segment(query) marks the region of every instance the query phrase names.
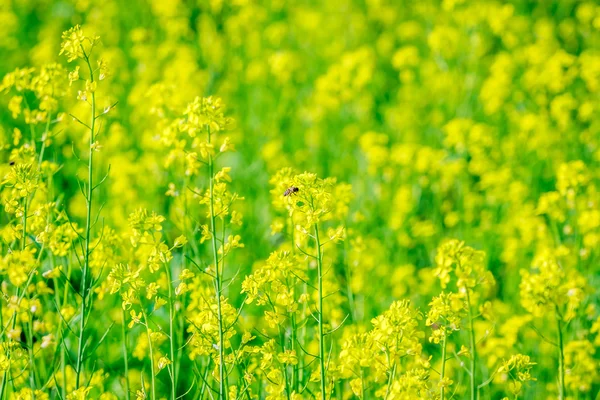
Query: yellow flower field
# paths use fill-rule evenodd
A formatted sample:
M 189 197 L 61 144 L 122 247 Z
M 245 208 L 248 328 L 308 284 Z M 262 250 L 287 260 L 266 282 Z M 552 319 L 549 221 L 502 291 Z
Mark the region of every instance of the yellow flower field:
M 0 400 L 222 399 L 226 400 L 373 399 L 393 400 L 600 399 L 600 3 L 575 0 L 420 0 L 267 0 L 105 0 L 0 0 Z

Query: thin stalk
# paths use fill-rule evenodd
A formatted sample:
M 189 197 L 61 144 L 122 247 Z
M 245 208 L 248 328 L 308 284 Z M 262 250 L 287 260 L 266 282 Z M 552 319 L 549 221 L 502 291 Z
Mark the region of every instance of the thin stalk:
M 564 366 L 564 352 L 563 339 L 561 319 L 559 314 L 557 310 L 556 316 L 556 320 L 558 337 L 558 344 L 559 356 L 558 363 L 559 361 L 558 370 L 558 399 L 563 400 L 565 397 L 566 389 L 565 391 Z
M 298 371 L 299 377 L 298 384 L 301 389 L 302 385 L 306 380 L 306 372 L 305 357 L 299 357 L 298 364 Z M 301 348 L 300 343 L 306 343 L 307 329 L 308 324 L 304 323 L 301 323 L 301 329 L 297 332 L 298 337 L 297 341 L 299 348 Z M 305 317 L 308 313 L 308 301 L 303 303 L 301 316 Z M 308 296 L 308 286 L 305 282 L 303 285 L 303 294 Z M 297 354 L 302 354 L 298 352 Z
M 444 382 L 445 372 L 446 356 L 447 338 L 446 334 L 444 334 L 442 342 L 442 362 L 440 376 L 440 400 L 444 400 L 445 396 L 445 391 Z
M 201 386 L 199 395 L 198 399 L 205 399 L 204 394 L 207 387 L 207 381 L 210 370 L 211 359 L 209 358 L 207 364 L 202 381 L 202 386 Z M 210 392 L 210 387 L 209 389 L 209 394 Z
M 60 348 L 60 368 L 62 385 L 59 390 L 59 384 L 56 389 L 60 393 L 60 398 L 65 399 L 67 395 L 66 391 L 67 385 L 66 362 L 65 343 L 65 337 L 64 322 L 63 318 L 59 318 L 56 336 L 60 338 L 57 343 Z M 58 278 L 54 278 L 55 286 L 56 290 L 55 294 L 57 309 L 59 312 L 63 309 L 67 302 L 68 296 L 68 284 L 64 284 L 63 295 L 59 291 L 59 282 Z M 66 281 L 69 281 L 71 272 L 71 264 L 67 261 Z M 57 265 L 53 255 L 52 260 L 52 269 Z
M 126 400 L 130 400 L 129 374 L 128 361 L 128 350 L 127 341 L 126 320 L 126 316 L 125 311 L 121 306 L 122 312 L 122 339 L 121 337 L 122 345 L 123 357 L 124 359 L 125 395 Z
M 85 331 L 87 297 L 89 288 L 87 286 L 90 250 L 92 201 L 93 189 L 93 151 L 96 115 L 96 101 L 95 92 L 92 93 L 90 133 L 88 163 L 88 181 L 86 203 L 86 224 L 85 235 L 84 262 L 82 274 L 82 295 L 81 305 L 79 335 L 76 366 L 76 388 L 80 388 L 81 374 L 83 366 Z M 84 59 L 88 67 L 90 75 L 90 81 L 94 83 L 94 73 L 88 55 L 83 51 Z
M 169 315 L 169 340 L 170 344 L 171 372 L 171 400 L 176 400 L 176 384 L 177 380 L 176 375 L 176 367 L 175 369 L 176 362 L 175 358 L 176 354 L 175 352 L 174 311 L 174 302 L 172 284 L 172 276 L 169 264 L 164 264 L 167 276 L 168 286 Z
M 28 336 L 27 334 L 28 351 L 30 366 L 29 370 L 30 374 L 30 383 L 32 391 L 32 396 L 33 400 L 35 400 L 34 390 L 36 386 L 35 379 L 35 365 L 33 349 L 33 334 L 32 325 L 33 315 L 31 315 L 30 323 L 28 323 Z M 28 201 L 27 195 L 24 199 L 22 224 L 23 226 L 21 250 L 24 251 L 26 247 L 27 223 Z M 27 293 L 27 285 L 24 289 L 25 293 Z M 16 313 L 15 315 L 15 321 L 16 319 Z
M 284 377 L 285 387 L 286 396 L 288 400 L 290 400 L 291 392 L 288 369 L 287 365 L 283 364 L 282 367 Z M 280 343 L 282 353 L 285 353 L 286 350 L 285 345 L 285 334 L 282 330 L 280 325 L 278 323 L 278 329 L 279 333 Z M 277 312 L 274 306 L 272 305 L 273 312 L 276 314 Z
M 291 347 L 297 356 L 300 354 L 298 347 L 297 338 L 297 329 L 296 312 L 292 310 L 290 319 L 291 319 L 292 330 L 291 333 Z M 299 371 L 301 364 L 301 360 L 298 360 L 297 364 L 293 365 L 292 384 L 292 388 L 293 392 L 298 393 L 299 389 Z M 293 217 L 290 215 L 290 223 L 291 237 L 292 251 L 295 252 L 294 231 L 293 221 Z M 295 293 L 294 295 L 294 300 L 296 303 L 296 299 Z M 294 293 L 296 289 L 294 286 Z
M 34 353 L 33 344 L 33 331 L 32 327 L 33 323 L 33 315 L 31 315 L 30 319 L 27 324 L 28 333 L 27 334 L 27 341 L 28 353 L 30 361 L 30 383 L 32 391 L 32 400 L 35 400 L 35 388 L 37 387 L 36 380 Z
M 66 370 L 67 364 L 67 360 L 66 347 L 63 345 L 61 349 L 62 360 L 62 364 L 61 368 L 62 374 L 63 387 L 62 389 L 64 394 L 62 399 L 66 399 L 67 385 L 67 374 Z M 65 307 L 68 301 L 69 288 L 69 284 L 65 283 L 64 287 L 62 307 L 61 308 Z M 66 281 L 70 283 L 72 271 L 72 262 L 69 260 L 67 260 L 67 264 Z M 65 339 L 65 330 L 62 326 L 65 325 L 62 318 L 61 319 L 61 340 L 64 341 Z
M 193 234 L 189 234 L 190 230 L 187 225 L 189 212 L 188 205 L 188 197 L 185 193 L 183 194 L 184 210 L 182 225 L 183 223 L 183 230 L 182 234 L 186 237 L 193 237 Z M 178 378 L 181 366 L 181 361 L 183 356 L 184 346 L 179 346 L 177 353 L 177 363 L 173 362 L 174 379 L 176 384 L 178 383 Z M 185 335 L 185 319 L 182 313 L 179 313 L 178 318 L 178 335 L 179 333 L 178 342 L 181 343 L 185 343 L 184 333 Z M 182 251 L 183 258 L 182 259 L 183 267 L 185 270 L 188 266 L 188 246 L 183 246 Z M 181 299 L 181 310 L 186 310 L 186 298 L 184 295 Z M 183 188 L 189 187 L 190 178 L 186 177 L 183 183 Z
M 296 334 L 297 328 L 295 312 L 291 312 L 291 323 L 292 327 L 291 336 L 291 342 L 292 352 L 293 350 L 297 356 L 299 353 L 297 350 L 297 342 L 296 344 L 297 339 Z M 299 363 L 293 366 L 292 381 L 292 388 L 293 392 L 298 393 L 299 377 L 299 371 L 298 367 Z
M 145 310 L 142 309 L 142 312 L 146 329 L 147 338 L 149 347 L 150 358 L 151 376 L 151 395 L 152 393 L 151 399 L 156 400 L 156 389 L 155 376 L 154 361 L 153 350 L 150 331 L 146 314 Z
M 388 378 L 386 390 L 386 393 L 383 400 L 387 400 L 389 395 L 392 383 L 395 377 L 396 369 L 397 365 L 395 361 L 394 361 L 393 365 L 392 370 Z M 389 354 L 387 354 L 388 362 L 389 365 Z
M 468 315 L 470 327 L 469 331 L 470 349 L 471 354 L 470 361 L 470 400 L 476 400 L 478 392 L 477 393 L 476 376 L 476 360 L 477 356 L 476 351 L 474 326 L 470 300 L 469 289 L 465 287 L 466 292 L 468 311 Z
M 365 389 L 364 374 L 364 370 L 361 366 L 360 368 L 361 382 L 361 399 L 366 399 L 365 394 Z
M 216 233 L 216 218 L 214 208 L 214 164 L 212 155 L 209 155 L 209 186 L 210 208 L 210 214 L 212 238 L 211 238 L 213 254 L 213 261 L 215 265 L 215 287 L 217 306 L 217 313 L 219 333 L 219 398 L 227 400 L 228 394 L 225 385 L 225 360 L 224 337 L 222 315 L 221 293 L 222 289 L 222 278 L 219 266 Z M 211 144 L 211 138 L 210 127 L 207 127 L 207 131 L 208 143 Z
M 23 200 L 23 208 L 22 225 L 23 227 L 22 232 L 22 236 L 21 251 L 24 251 L 26 247 L 27 225 L 28 200 L 26 196 Z
M 47 115 L 47 121 L 45 130 L 41 138 L 42 144 L 38 160 L 38 172 L 41 168 L 41 165 L 43 161 L 46 145 L 47 133 L 48 135 L 50 125 L 51 115 Z
M 66 358 L 65 351 L 63 343 L 64 339 L 63 324 L 62 318 L 59 318 L 59 325 L 57 329 L 57 337 L 61 337 L 57 344 L 60 348 L 60 366 L 63 384 L 60 389 L 61 397 L 66 399 Z M 57 305 L 60 305 L 60 294 L 57 289 L 56 294 L 56 299 Z M 55 287 L 58 288 L 58 279 L 55 278 Z M 57 386 L 57 393 L 59 389 Z
M 318 305 L 319 317 L 318 321 L 319 341 L 319 359 L 320 365 L 321 387 L 321 399 L 326 400 L 326 381 L 325 358 L 324 337 L 323 314 L 323 271 L 321 247 L 318 225 L 315 223 L 315 242 L 317 251 L 318 283 Z
M 181 365 L 182 355 L 183 355 L 184 347 L 179 345 L 177 352 L 177 359 L 178 361 L 174 368 L 175 372 L 176 380 L 176 384 L 178 381 L 179 373 Z M 180 312 L 179 319 L 179 326 L 178 331 L 179 335 L 178 339 L 178 343 L 185 343 L 184 334 L 185 330 L 184 319 Z M 185 296 L 182 300 L 182 304 L 181 309 L 185 311 L 186 307 Z

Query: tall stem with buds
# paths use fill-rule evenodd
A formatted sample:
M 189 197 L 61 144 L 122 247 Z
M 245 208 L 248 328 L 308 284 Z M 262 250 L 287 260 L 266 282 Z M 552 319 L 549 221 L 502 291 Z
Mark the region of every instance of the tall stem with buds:
M 92 198 L 94 189 L 93 182 L 93 159 L 95 136 L 96 108 L 96 100 L 95 91 L 91 92 L 91 121 L 89 127 L 90 134 L 89 139 L 88 164 L 88 179 L 86 199 L 86 221 L 84 250 L 84 254 L 81 289 L 81 302 L 80 321 L 76 367 L 76 388 L 79 388 L 80 384 L 84 358 L 85 327 L 87 318 L 88 292 L 89 292 L 88 283 L 90 248 L 91 233 L 92 225 L 91 217 L 92 211 Z M 90 76 L 90 82 L 94 83 L 94 72 L 89 57 L 82 48 L 85 62 L 88 68 Z
M 214 284 L 215 288 L 215 293 L 217 305 L 217 313 L 219 336 L 219 342 L 218 346 L 219 356 L 219 398 L 227 400 L 228 395 L 225 383 L 226 376 L 225 365 L 225 357 L 223 324 L 221 299 L 222 285 L 222 272 L 219 266 L 217 241 L 216 232 L 216 220 L 214 200 L 214 160 L 212 154 L 208 156 L 209 179 L 209 201 L 211 229 L 211 240 L 213 256 L 213 262 L 215 266 Z M 211 137 L 210 127 L 207 127 L 207 140 L 210 145 Z
M 144 320 L 143 321 L 146 329 L 146 333 L 148 342 L 150 359 L 151 381 L 151 399 L 156 400 L 156 386 L 155 377 L 156 375 L 154 365 L 154 357 L 152 341 L 151 332 L 148 322 L 148 319 L 145 310 L 142 309 L 142 312 Z
M 323 315 L 323 267 L 321 247 L 318 225 L 315 223 L 315 242 L 317 253 L 317 264 L 318 286 L 318 312 L 319 350 L 320 371 L 321 383 L 321 399 L 326 400 L 326 376 L 325 355 L 324 338 Z
M 175 299 L 173 295 L 172 280 L 171 268 L 169 264 L 165 263 L 165 270 L 167 275 L 168 291 L 169 319 L 169 334 L 170 356 L 171 363 L 170 367 L 171 383 L 171 400 L 177 400 L 176 391 L 177 380 L 176 375 L 176 370 L 175 335 L 174 325 L 175 321 L 175 314 L 174 305 Z
M 445 384 L 444 380 L 445 374 L 446 354 L 447 340 L 447 336 L 448 335 L 444 334 L 442 342 L 442 362 L 440 374 L 440 400 L 444 400 L 445 396 Z

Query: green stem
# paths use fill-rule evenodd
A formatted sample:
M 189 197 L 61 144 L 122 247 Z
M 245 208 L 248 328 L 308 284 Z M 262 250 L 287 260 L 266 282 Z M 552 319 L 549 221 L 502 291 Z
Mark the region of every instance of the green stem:
M 90 135 L 88 161 L 88 181 L 86 203 L 86 223 L 85 236 L 84 259 L 81 288 L 82 292 L 79 333 L 76 367 L 76 388 L 80 388 L 81 374 L 83 366 L 85 333 L 86 313 L 86 307 L 89 288 L 87 286 L 89 266 L 91 228 L 92 197 L 93 191 L 93 150 L 96 113 L 96 103 L 95 92 L 92 92 Z M 94 82 L 94 73 L 88 55 L 84 52 L 84 58 L 89 70 L 91 82 Z
M 210 208 L 210 214 L 212 238 L 211 238 L 213 254 L 213 260 L 215 267 L 215 292 L 217 304 L 217 313 L 219 333 L 219 399 L 223 399 L 227 400 L 228 394 L 225 385 L 225 353 L 224 344 L 225 344 L 223 328 L 222 307 L 221 301 L 222 281 L 221 271 L 219 267 L 217 243 L 216 232 L 216 218 L 214 208 L 214 164 L 212 155 L 209 155 L 209 186 Z M 210 127 L 207 128 L 208 143 L 211 144 L 211 138 Z
M 360 368 L 361 386 L 361 399 L 366 399 L 365 394 L 365 389 L 364 374 L 364 370 L 361 366 Z
M 38 160 L 38 172 L 40 171 L 44 156 L 46 145 L 47 133 L 48 135 L 50 125 L 51 115 L 49 114 L 48 113 L 46 127 L 44 133 L 43 133 L 41 138 L 42 144 Z
M 564 350 L 562 329 L 561 318 L 557 310 L 556 319 L 558 338 L 559 359 L 558 360 L 559 363 L 558 368 L 558 400 L 564 400 L 566 392 L 565 388 L 564 371 Z
M 28 332 L 27 337 L 27 341 L 28 353 L 30 361 L 30 380 L 32 400 L 35 400 L 35 388 L 37 387 L 36 380 L 35 365 L 33 343 L 33 331 L 32 327 L 33 323 L 33 314 L 31 314 L 31 317 L 27 324 Z
M 62 387 L 60 388 L 61 398 L 66 400 L 67 392 L 66 356 L 65 349 L 65 331 L 63 318 L 59 318 L 59 324 L 57 330 L 57 337 L 61 337 L 57 345 L 60 347 L 60 364 L 62 379 Z M 58 290 L 59 286 L 59 280 L 55 277 L 56 297 L 56 302 L 59 313 L 67 303 L 69 286 L 65 283 L 64 287 L 62 297 Z M 66 282 L 70 281 L 71 269 L 71 264 L 67 260 Z M 52 261 L 52 267 L 54 268 L 56 264 L 53 256 Z M 60 390 L 57 386 L 57 392 Z
M 319 317 L 318 321 L 319 341 L 319 357 L 320 365 L 321 387 L 321 399 L 326 400 L 326 380 L 325 357 L 324 338 L 323 315 L 323 271 L 321 247 L 318 225 L 315 223 L 315 241 L 317 253 L 317 263 L 318 271 L 317 269 L 318 281 L 318 309 Z
M 470 297 L 468 288 L 465 288 L 466 292 L 467 303 L 468 311 L 468 315 L 470 327 L 469 331 L 470 349 L 471 356 L 470 359 L 470 400 L 477 400 L 476 370 L 476 360 L 477 356 L 476 352 L 475 335 L 473 318 L 472 314 Z
M 444 384 L 445 370 L 446 356 L 447 338 L 446 334 L 444 334 L 442 344 L 442 362 L 440 376 L 440 400 L 444 400 L 445 396 L 445 389 Z
M 384 400 L 387 400 L 390 392 L 392 383 L 395 377 L 396 369 L 397 365 L 395 361 L 394 361 L 391 372 L 389 375 L 387 383 L 386 392 L 385 397 L 384 395 Z M 390 361 L 389 357 L 389 354 L 387 354 L 388 361 L 388 365 Z
M 292 327 L 291 336 L 291 346 L 296 355 L 298 355 L 297 349 L 297 345 L 296 340 L 297 342 L 296 332 L 297 328 L 295 312 L 291 312 L 291 323 Z M 293 392 L 298 393 L 299 368 L 298 370 L 299 361 L 297 364 L 293 366 L 292 383 L 292 388 Z
M 21 251 L 24 251 L 26 247 L 27 229 L 27 221 L 28 203 L 28 199 L 26 196 L 23 200 L 23 208 L 22 225 L 23 227 L 22 232 L 22 236 Z
M 174 327 L 174 302 L 172 284 L 172 276 L 169 264 L 164 263 L 167 276 L 168 286 L 169 314 L 169 340 L 170 344 L 171 370 L 171 400 L 176 400 L 176 384 L 177 380 L 176 375 L 176 362 Z
M 204 394 L 207 387 L 207 381 L 210 370 L 211 359 L 209 356 L 207 365 L 203 376 L 202 383 L 199 394 L 198 399 L 205 399 Z
M 291 336 L 291 347 L 297 356 L 300 354 L 298 350 L 297 335 L 297 328 L 296 313 L 294 310 L 291 314 L 291 323 L 292 327 Z M 299 359 L 297 364 L 293 366 L 292 385 L 292 390 L 297 394 L 299 390 L 299 370 L 301 366 L 301 361 L 299 356 Z M 294 217 L 290 216 L 290 225 L 292 250 L 295 254 L 296 247 L 294 241 L 294 233 L 293 218 Z M 294 295 L 294 300 L 296 303 L 297 300 Z M 294 293 L 296 288 L 294 286 Z
M 188 198 L 186 194 L 183 197 L 184 204 L 183 225 L 183 230 L 182 234 L 186 237 L 190 237 L 187 225 L 187 216 L 189 215 L 188 208 Z M 185 342 L 184 336 L 185 332 L 185 316 L 181 313 L 179 313 L 178 320 L 179 327 L 178 328 L 179 337 L 178 340 L 180 344 Z M 183 258 L 182 259 L 183 267 L 185 270 L 188 266 L 188 246 L 183 246 L 182 251 Z M 179 373 L 181 366 L 181 362 L 175 363 L 173 369 L 176 383 L 177 385 Z M 180 346 L 177 352 L 177 360 L 181 360 L 183 355 L 184 347 Z M 184 295 L 181 300 L 181 309 L 186 310 L 186 298 Z M 184 181 L 183 187 L 188 187 L 190 179 L 187 176 Z
M 142 307 L 142 312 L 146 329 L 147 338 L 149 347 L 150 358 L 151 374 L 151 387 L 152 395 L 151 399 L 156 400 L 156 391 L 155 376 L 154 361 L 153 350 L 150 331 L 146 314 Z
M 67 394 L 66 393 L 66 358 L 64 342 L 65 339 L 64 334 L 63 326 L 63 322 L 62 318 L 59 318 L 59 325 L 57 335 L 57 337 L 60 337 L 60 340 L 57 345 L 60 347 L 60 364 L 62 379 L 62 388 L 60 388 L 60 392 L 63 399 L 65 399 Z M 61 304 L 60 301 L 60 294 L 57 290 L 57 304 Z M 58 279 L 55 279 L 55 287 L 58 288 Z M 59 390 L 57 386 L 57 393 Z M 60 308 L 58 311 L 60 312 Z
M 285 388 L 286 396 L 288 400 L 290 400 L 291 396 L 291 391 L 288 373 L 288 368 L 286 364 L 282 364 L 282 371 L 284 376 Z M 280 324 L 277 325 L 278 328 L 280 345 L 282 354 L 286 352 L 285 344 L 285 334 L 282 330 Z M 271 303 L 272 309 L 274 314 L 277 314 L 277 311 L 271 300 L 268 301 Z
M 122 340 L 122 346 L 124 362 L 124 370 L 125 396 L 126 400 L 130 399 L 129 375 L 128 360 L 128 350 L 127 341 L 126 320 L 126 316 L 125 311 L 121 306 L 122 312 L 122 337 L 121 342 Z

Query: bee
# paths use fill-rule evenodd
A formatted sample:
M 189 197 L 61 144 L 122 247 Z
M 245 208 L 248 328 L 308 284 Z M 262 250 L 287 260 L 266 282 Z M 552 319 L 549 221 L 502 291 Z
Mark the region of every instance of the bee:
M 283 195 L 285 196 L 289 196 L 298 192 L 299 192 L 299 188 L 294 186 L 292 186 L 287 189 L 286 190 Z
M 9 163 L 10 166 L 14 166 L 15 165 L 15 161 L 13 160 L 12 159 Z

